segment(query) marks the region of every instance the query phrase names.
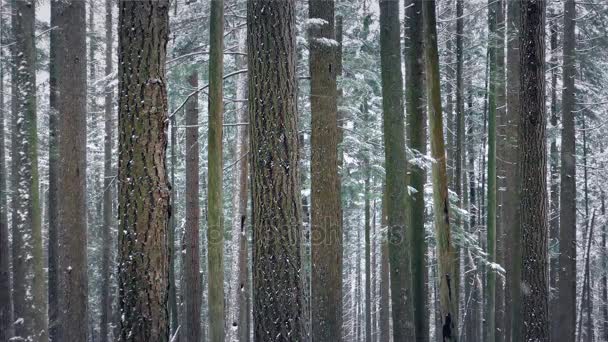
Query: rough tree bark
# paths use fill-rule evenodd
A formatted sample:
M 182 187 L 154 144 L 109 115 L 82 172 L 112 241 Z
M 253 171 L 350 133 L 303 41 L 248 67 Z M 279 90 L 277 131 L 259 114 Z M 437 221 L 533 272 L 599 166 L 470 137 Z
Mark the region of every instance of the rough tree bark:
M 450 224 L 445 145 L 444 146 L 440 83 L 435 6 L 435 0 L 423 1 L 424 26 L 427 87 L 429 106 L 429 124 L 431 144 L 431 155 L 434 160 L 432 168 L 433 197 L 434 217 L 437 245 L 439 283 L 440 311 L 442 326 L 441 334 L 444 342 L 456 342 L 458 338 L 458 304 L 456 292 L 455 264 L 458 260 L 452 244 Z
M 59 33 L 56 38 L 59 48 L 55 51 L 57 78 L 57 99 L 58 130 L 57 143 L 58 161 L 57 168 L 58 174 L 57 193 L 62 198 L 57 204 L 58 229 L 57 234 L 58 247 L 57 254 L 57 320 L 59 341 L 87 341 L 88 331 L 87 225 L 86 197 L 87 95 L 87 73 L 86 42 L 86 3 L 82 1 L 73 0 L 54 2 L 57 12 L 56 23 Z
M 121 316 L 118 340 L 133 342 L 165 342 L 169 341 L 168 292 L 169 258 L 167 242 L 167 229 L 170 212 L 169 203 L 170 194 L 165 159 L 167 141 L 166 132 L 168 124 L 165 70 L 169 4 L 167 0 L 145 2 L 122 0 L 119 4 L 119 42 L 118 46 L 119 116 L 118 194 L 119 242 L 118 279 Z
M 521 268 L 521 290 L 524 297 L 522 313 L 519 317 L 522 327 L 522 341 L 549 341 L 547 246 L 548 230 L 546 177 L 547 169 L 545 94 L 544 58 L 545 50 L 544 23 L 546 2 L 521 0 L 520 45 L 520 119 L 519 140 L 521 148 L 519 150 L 519 167 L 521 178 L 520 206 L 522 255 Z
M 342 325 L 342 247 L 341 204 L 338 168 L 337 86 L 336 79 L 338 70 L 336 56 L 339 47 L 327 42 L 335 41 L 334 8 L 334 0 L 309 0 L 309 18 L 323 21 L 309 26 L 309 46 L 310 50 L 309 65 L 311 81 L 310 99 L 311 107 L 311 255 L 312 264 L 311 285 L 311 297 L 312 339 L 316 341 L 340 341 Z
M 252 220 L 254 245 L 253 260 L 253 286 L 254 340 L 259 341 L 294 340 L 303 341 L 307 339 L 305 320 L 305 295 L 301 270 L 301 252 L 302 212 L 299 183 L 296 90 L 296 34 L 295 0 L 276 1 L 272 0 L 255 0 L 248 2 L 247 19 L 248 36 L 249 106 L 252 197 Z
M 405 138 L 403 91 L 403 78 L 401 68 L 401 56 L 399 10 L 399 2 L 395 0 L 380 0 L 380 42 L 384 139 L 387 201 L 388 233 L 392 309 L 393 337 L 395 341 L 410 340 L 416 336 L 412 322 L 413 310 L 410 293 L 411 277 L 409 254 L 406 233 L 406 220 L 407 200 Z
M 558 275 L 558 299 L 560 307 L 558 311 L 558 327 L 557 336 L 565 340 L 574 340 L 576 324 L 576 310 L 572 310 L 576 304 L 576 246 L 576 161 L 575 110 L 576 38 L 575 34 L 576 22 L 576 6 L 574 0 L 565 0 L 564 5 L 563 59 L 562 76 L 563 81 L 562 94 L 562 123 L 561 146 L 560 218 L 559 235 L 559 261 L 560 271 Z

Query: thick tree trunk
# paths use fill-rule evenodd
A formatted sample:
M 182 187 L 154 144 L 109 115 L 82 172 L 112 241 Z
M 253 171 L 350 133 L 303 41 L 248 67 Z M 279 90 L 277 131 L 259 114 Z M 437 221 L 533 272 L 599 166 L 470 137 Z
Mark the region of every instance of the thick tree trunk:
M 224 342 L 224 271 L 223 260 L 224 256 L 223 203 L 223 159 L 222 155 L 223 119 L 223 86 L 224 4 L 224 0 L 211 0 L 210 5 L 210 46 L 209 69 L 209 108 L 208 161 L 208 236 L 207 241 L 208 245 L 209 313 L 209 342 Z
M 558 298 L 560 307 L 558 311 L 558 329 L 557 336 L 565 340 L 574 340 L 575 336 L 576 318 L 575 310 L 572 310 L 576 302 L 576 243 L 576 154 L 575 119 L 575 88 L 576 38 L 575 34 L 576 20 L 576 6 L 574 0 L 565 0 L 564 5 L 563 61 L 562 115 L 560 203 L 559 251 Z
M 409 193 L 408 218 L 408 227 L 411 255 L 413 317 L 416 341 L 429 341 L 429 325 L 428 306 L 427 245 L 425 237 L 425 213 L 424 188 L 426 181 L 426 170 L 416 164 L 411 164 L 409 169 L 407 185 L 414 190 Z M 427 136 L 426 131 L 426 105 L 424 87 L 424 68 L 422 0 L 407 0 L 406 5 L 406 32 L 405 36 L 407 45 L 406 54 L 406 70 L 407 136 L 410 149 L 416 153 L 416 157 L 426 155 Z
M 185 195 L 186 203 L 185 224 L 182 250 L 185 251 L 184 259 L 183 292 L 185 309 L 182 336 L 185 341 L 201 341 L 201 301 L 202 297 L 200 267 L 200 257 L 199 252 L 200 248 L 199 235 L 200 219 L 199 192 L 199 136 L 198 131 L 199 117 L 198 96 L 192 96 L 185 106 L 186 141 L 185 146 L 186 172 Z M 194 69 L 188 77 L 187 81 L 190 88 L 194 90 L 199 88 L 198 71 Z
M 431 156 L 435 161 L 432 168 L 433 200 L 437 246 L 439 283 L 440 311 L 442 326 L 442 337 L 444 342 L 454 342 L 458 340 L 458 304 L 456 290 L 455 265 L 458 260 L 452 244 L 450 222 L 445 148 L 443 136 L 443 126 L 438 53 L 437 48 L 437 36 L 435 6 L 435 0 L 423 1 L 425 40 L 427 88 L 429 105 L 429 123 L 431 143 Z
M 14 316 L 17 320 L 15 336 L 34 341 L 46 341 L 48 337 L 47 304 L 43 264 L 40 199 L 39 190 L 36 96 L 36 80 L 35 15 L 35 1 L 13 1 L 13 31 L 15 39 L 14 55 L 15 79 L 16 124 L 15 129 L 14 169 L 17 193 L 13 200 L 15 204 L 13 215 L 15 230 L 13 234 L 13 251 Z
M 340 341 L 342 324 L 342 245 L 341 204 L 338 168 L 337 86 L 336 79 L 338 70 L 336 56 L 338 47 L 327 42 L 335 40 L 334 17 L 334 0 L 309 0 L 309 18 L 324 21 L 309 27 L 310 47 L 309 67 L 311 79 L 311 91 L 310 95 L 311 109 L 311 257 L 312 264 L 311 285 L 311 296 L 312 340 L 317 341 Z M 366 279 L 366 295 L 368 289 Z
M 521 198 L 520 202 L 522 255 L 521 272 L 521 290 L 525 299 L 519 319 L 522 325 L 522 341 L 549 341 L 548 298 L 547 246 L 548 230 L 546 177 L 547 169 L 545 94 L 544 62 L 545 43 L 544 34 L 545 2 L 521 0 L 520 47 L 520 131 L 519 167 L 521 178 Z
M 236 147 L 236 158 L 238 158 L 234 175 L 234 187 L 236 196 L 233 197 L 233 223 L 232 232 L 234 248 L 231 272 L 233 279 L 231 283 L 228 304 L 228 325 L 226 329 L 226 341 L 247 341 L 249 333 L 247 324 L 249 313 L 247 307 L 249 296 L 248 238 L 247 223 L 247 210 L 249 182 L 248 178 L 249 164 L 248 150 L 249 138 L 248 126 L 244 124 L 248 121 L 247 103 L 238 103 L 236 122 L 244 125 L 237 126 Z M 238 77 L 236 88 L 236 98 L 244 100 L 248 99 L 247 84 L 247 75 L 243 74 Z M 239 47 L 242 53 L 246 51 L 246 33 L 244 29 L 239 35 Z M 245 57 L 239 56 L 236 61 L 239 69 L 246 68 L 247 62 Z
M 252 159 L 251 164 L 252 198 L 252 219 L 254 246 L 253 261 L 253 284 L 254 340 L 259 341 L 286 340 L 303 341 L 308 340 L 304 308 L 306 300 L 301 272 L 301 253 L 302 211 L 299 180 L 296 93 L 296 55 L 295 36 L 296 30 L 295 1 L 256 0 L 248 2 L 247 22 L 248 29 L 249 109 Z
M 166 47 L 168 36 L 168 1 L 143 2 L 122 0 L 119 4 L 119 135 L 118 188 L 119 245 L 118 276 L 120 309 L 121 313 L 119 341 L 140 342 L 165 342 L 169 340 L 168 294 L 169 258 L 167 242 L 167 229 L 170 212 L 169 201 L 170 193 L 165 158 L 167 141 L 166 130 L 168 125 L 165 75 Z
M 505 341 L 521 341 L 521 328 L 519 322 L 521 303 L 520 281 L 521 249 L 520 244 L 519 201 L 520 178 L 518 172 L 518 150 L 519 110 L 519 39 L 520 1 L 507 1 L 508 11 L 507 38 L 507 111 L 506 136 L 507 136 L 505 157 L 506 161 L 505 166 L 505 193 L 503 194 L 502 215 L 510 219 L 505 222 L 505 234 L 507 241 L 505 252 L 506 285 L 505 300 L 505 318 L 506 324 Z
M 112 188 L 113 180 L 112 158 L 113 138 L 113 87 L 107 85 L 104 91 L 104 170 L 103 197 L 103 216 L 102 239 L 102 283 L 100 303 L 101 310 L 100 323 L 100 342 L 107 342 L 110 340 L 109 336 L 110 325 L 112 314 L 112 304 L 110 291 L 111 271 L 112 242 L 113 210 Z M 113 25 L 113 0 L 105 0 L 105 76 L 110 75 L 113 71 L 112 59 L 113 53 L 113 37 L 112 33 Z
M 56 24 L 60 33 L 57 37 L 58 49 L 56 50 L 58 135 L 58 171 L 57 194 L 62 197 L 58 204 L 58 233 L 57 286 L 58 302 L 57 321 L 59 332 L 58 341 L 87 341 L 88 330 L 87 224 L 86 200 L 87 134 L 87 79 L 86 34 L 84 28 L 86 24 L 86 4 L 82 1 L 73 0 L 66 2 L 56 2 L 57 18 Z
M 410 292 L 411 276 L 409 254 L 406 232 L 407 188 L 406 179 L 406 170 L 407 164 L 405 151 L 403 89 L 403 79 L 401 69 L 400 27 L 399 16 L 399 2 L 395 0 L 380 0 L 380 35 L 383 120 L 387 199 L 388 235 L 390 260 L 393 337 L 394 341 L 411 340 L 416 336 L 412 322 L 413 310 Z

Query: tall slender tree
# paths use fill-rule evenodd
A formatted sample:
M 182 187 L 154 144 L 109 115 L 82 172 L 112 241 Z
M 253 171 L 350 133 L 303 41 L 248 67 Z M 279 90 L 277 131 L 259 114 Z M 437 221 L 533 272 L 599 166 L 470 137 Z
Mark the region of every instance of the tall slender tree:
M 548 230 L 546 177 L 547 171 L 545 94 L 544 56 L 545 50 L 544 22 L 546 2 L 521 0 L 520 45 L 520 94 L 519 167 L 521 178 L 521 192 L 520 205 L 522 250 L 521 273 L 521 289 L 524 299 L 520 319 L 522 326 L 522 341 L 549 341 L 548 298 L 547 246 Z
M 575 112 L 576 38 L 575 34 L 576 24 L 576 6 L 574 0 L 565 0 L 564 5 L 564 29 L 563 33 L 562 106 L 561 159 L 560 191 L 559 256 L 558 294 L 560 307 L 557 319 L 559 323 L 557 335 L 566 340 L 575 340 L 576 310 L 571 310 L 576 304 L 576 276 L 576 157 Z
M 59 331 L 58 340 L 65 341 L 86 341 L 88 334 L 88 309 L 87 241 L 86 185 L 86 144 L 87 83 L 86 32 L 84 28 L 86 24 L 86 2 L 73 0 L 56 2 L 57 18 L 56 24 L 60 33 L 57 37 L 57 43 L 60 48 L 56 50 L 57 83 L 58 145 L 58 173 L 57 192 L 62 198 L 58 203 L 58 228 L 57 235 L 59 248 L 57 252 L 57 286 L 58 302 L 57 321 Z
M 118 281 L 121 318 L 118 340 L 133 342 L 165 342 L 169 341 L 168 292 L 169 258 L 167 242 L 167 233 L 170 193 L 165 159 L 167 140 L 166 132 L 167 124 L 166 72 L 165 68 L 169 21 L 168 20 L 169 2 L 165 0 L 147 2 L 123 0 L 119 2 L 119 42 L 118 46 L 119 116 L 118 194 L 119 240 Z
M 186 208 L 185 226 L 182 250 L 186 252 L 183 256 L 184 266 L 183 282 L 184 288 L 184 326 L 183 337 L 185 341 L 201 341 L 201 306 L 202 292 L 201 288 L 199 226 L 200 217 L 199 182 L 199 157 L 198 96 L 191 96 L 185 107 L 186 139 L 185 149 L 186 165 L 186 188 L 185 192 L 186 202 Z M 198 89 L 198 72 L 195 68 L 188 76 L 188 85 L 194 90 Z
M 309 63 L 311 82 L 310 100 L 311 104 L 311 253 L 312 260 L 311 299 L 312 339 L 316 341 L 339 341 L 341 336 L 342 322 L 342 251 L 341 200 L 339 191 L 338 156 L 337 98 L 336 78 L 338 70 L 336 56 L 338 47 L 330 42 L 335 42 L 334 0 L 309 0 L 309 18 L 318 22 L 309 26 L 309 46 L 310 50 Z
M 249 101 L 251 168 L 252 196 L 252 219 L 254 246 L 253 261 L 253 289 L 254 339 L 260 341 L 293 340 L 302 341 L 307 338 L 305 298 L 301 268 L 301 254 L 302 210 L 300 198 L 296 95 L 296 0 L 275 1 L 271 0 L 254 0 L 248 2 L 247 17 L 248 39 Z
M 223 160 L 222 156 L 223 118 L 223 75 L 224 19 L 224 0 L 211 0 L 210 5 L 210 48 L 209 71 L 209 112 L 208 157 L 208 208 L 207 212 L 208 224 L 208 236 L 207 241 L 208 245 L 209 313 L 209 341 L 214 342 L 224 342 L 224 269 L 223 265 L 224 249 L 223 210 Z
M 48 181 L 48 263 L 48 307 L 49 329 L 49 337 L 53 342 L 59 339 L 59 328 L 57 316 L 59 310 L 58 305 L 58 218 L 58 193 L 58 117 L 57 60 L 57 51 L 60 49 L 59 30 L 51 30 L 50 35 L 49 64 L 49 117 L 48 126 L 49 130 Z M 50 23 L 51 27 L 56 26 L 58 18 L 58 8 L 57 1 L 50 1 Z
M 35 1 L 13 1 L 13 33 L 15 40 L 13 59 L 15 70 L 14 84 L 16 115 L 13 157 L 15 178 L 16 194 L 13 198 L 13 222 L 15 230 L 13 232 L 13 253 L 14 317 L 23 318 L 17 321 L 15 335 L 26 340 L 39 341 L 46 341 L 48 337 L 47 304 L 43 264 L 43 255 L 38 164 L 36 76 L 35 13 Z
M 503 217 L 509 218 L 505 223 L 505 232 L 507 243 L 505 250 L 505 258 L 507 290 L 505 294 L 505 318 L 506 324 L 505 341 L 517 341 L 521 340 L 519 319 L 521 303 L 520 279 L 521 253 L 520 240 L 521 232 L 519 222 L 519 197 L 518 150 L 519 112 L 519 43 L 520 1 L 507 1 L 507 67 L 507 112 L 506 133 L 507 139 L 505 157 L 506 161 L 505 166 L 506 188 L 503 195 L 502 212 Z
M 426 169 L 414 163 L 409 168 L 407 185 L 414 190 L 409 193 L 408 214 L 408 227 L 411 255 L 413 314 L 416 341 L 429 341 L 428 296 L 427 277 L 427 247 L 425 235 L 425 215 L 424 186 L 426 182 Z M 426 154 L 426 120 L 425 109 L 426 105 L 424 87 L 416 86 L 424 83 L 424 66 L 422 0 L 407 0 L 406 5 L 405 17 L 406 29 L 406 86 L 407 122 L 406 128 L 409 147 L 415 153 L 416 157 Z
M 498 19 L 499 5 L 500 1 L 495 1 L 489 0 L 488 5 L 488 51 L 489 77 L 488 104 L 488 130 L 487 135 L 488 139 L 487 164 L 487 216 L 486 220 L 487 224 L 487 235 L 486 250 L 489 262 L 493 263 L 497 263 L 496 245 L 497 191 L 496 180 L 497 182 L 496 167 L 496 134 L 497 90 L 498 74 L 497 70 L 498 40 Z M 485 318 L 486 332 L 485 341 L 494 342 L 496 338 L 496 329 L 495 325 L 496 311 L 496 271 L 492 268 L 487 269 L 485 295 L 486 301 Z
M 429 125 L 431 144 L 431 155 L 434 160 L 432 171 L 434 220 L 437 242 L 439 295 L 441 322 L 441 335 L 444 342 L 458 341 L 458 305 L 456 291 L 455 265 L 458 261 L 452 243 L 450 223 L 448 192 L 448 182 L 446 166 L 446 154 L 443 133 L 443 125 L 440 83 L 435 6 L 435 0 L 423 1 L 423 15 L 425 38 L 425 49 L 428 105 L 429 111 Z
M 249 296 L 249 269 L 247 217 L 247 207 L 249 191 L 249 181 L 248 177 L 249 163 L 249 152 L 248 148 L 249 140 L 249 133 L 246 125 L 248 111 L 246 103 L 237 103 L 237 134 L 236 139 L 237 143 L 235 156 L 238 158 L 235 166 L 234 181 L 236 196 L 233 197 L 233 222 L 232 232 L 235 245 L 233 255 L 233 261 L 231 267 L 231 273 L 234 281 L 231 281 L 228 304 L 228 323 L 226 329 L 226 341 L 247 341 L 249 334 L 249 312 L 248 308 Z M 247 74 L 241 74 L 237 80 L 236 93 L 237 99 L 244 100 L 248 98 L 247 85 Z M 246 52 L 246 33 L 243 29 L 239 34 L 239 48 L 242 52 Z M 247 67 L 247 61 L 245 56 L 236 56 L 236 62 L 240 70 Z
M 415 332 L 411 323 L 413 315 L 412 311 L 410 291 L 410 263 L 406 237 L 406 219 L 407 199 L 405 137 L 403 93 L 403 78 L 401 68 L 400 26 L 399 17 L 399 2 L 395 0 L 380 0 L 380 42 L 383 118 L 387 199 L 386 203 L 388 222 L 388 237 L 390 260 L 390 271 L 393 329 L 393 339 L 397 341 L 413 339 Z

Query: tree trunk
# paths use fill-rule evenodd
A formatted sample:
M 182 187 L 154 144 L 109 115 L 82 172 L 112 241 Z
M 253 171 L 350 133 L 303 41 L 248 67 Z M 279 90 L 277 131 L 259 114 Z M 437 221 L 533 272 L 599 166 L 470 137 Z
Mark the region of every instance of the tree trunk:
M 471 255 L 471 251 L 469 249 L 465 258 L 465 296 L 464 341 L 475 342 L 480 341 L 480 312 L 479 307 L 480 297 L 479 278 L 480 274 L 479 269 Z M 467 131 L 468 164 L 469 198 L 469 215 L 470 219 L 469 226 L 469 233 L 474 234 L 477 229 L 477 218 L 479 209 L 477 203 L 477 190 L 475 170 L 475 158 L 473 138 L 475 134 L 475 130 L 472 107 L 472 90 L 469 85 L 469 102 L 468 106 L 470 119 Z
M 165 159 L 167 141 L 166 132 L 168 122 L 165 71 L 169 3 L 165 0 L 151 2 L 129 1 L 119 1 L 119 138 L 118 183 L 119 250 L 118 271 L 119 297 L 121 316 L 119 341 L 140 342 L 165 342 L 169 340 L 168 294 L 169 258 L 167 242 L 168 219 L 170 214 L 169 199 L 170 194 Z
M 110 291 L 112 243 L 113 209 L 112 189 L 113 179 L 112 160 L 113 138 L 113 87 L 106 85 L 104 92 L 104 166 L 103 201 L 102 256 L 102 283 L 100 303 L 101 310 L 100 323 L 100 342 L 106 342 L 110 341 L 109 334 L 110 325 L 112 314 L 112 304 Z M 112 33 L 113 23 L 113 0 L 105 0 L 105 76 L 110 75 L 113 71 L 112 61 L 113 51 L 113 37 Z
M 334 0 L 309 0 L 309 18 L 324 21 L 309 28 L 309 45 L 310 49 L 309 66 L 311 81 L 310 99 L 311 105 L 311 249 L 312 270 L 311 289 L 312 341 L 340 341 L 342 324 L 342 247 L 341 204 L 338 168 L 337 92 L 336 79 L 338 69 L 336 55 L 338 47 L 327 43 L 327 40 L 335 40 L 334 17 Z M 366 295 L 369 283 L 366 279 Z
M 521 311 L 520 271 L 521 260 L 520 243 L 521 232 L 519 222 L 519 200 L 520 178 L 518 172 L 518 149 L 519 113 L 519 45 L 520 1 L 507 1 L 508 11 L 507 40 L 507 114 L 506 133 L 507 139 L 505 157 L 506 161 L 505 166 L 505 191 L 503 199 L 502 215 L 511 219 L 505 222 L 504 234 L 508 237 L 505 250 L 506 281 L 505 304 L 505 318 L 506 324 L 505 341 L 521 341 L 521 333 L 520 319 Z
M 504 267 L 505 263 L 506 236 L 505 234 L 506 218 L 503 213 L 504 203 L 505 198 L 504 193 L 505 186 L 506 152 L 506 124 L 505 69 L 505 1 L 501 0 L 496 3 L 496 33 L 495 37 L 496 47 L 496 55 L 495 102 L 496 154 L 496 177 L 495 181 L 496 189 L 496 200 L 497 204 L 495 209 L 496 217 L 495 227 L 496 231 L 496 262 Z M 505 283 L 503 277 L 498 277 L 496 282 L 495 303 L 496 307 L 495 316 L 495 341 L 500 342 L 505 341 L 504 332 L 506 330 L 505 319 Z
M 223 203 L 223 160 L 222 156 L 223 118 L 223 81 L 224 15 L 224 0 L 211 0 L 210 5 L 210 46 L 209 69 L 209 120 L 208 149 L 208 254 L 209 304 L 209 342 L 224 342 L 224 271 L 223 260 L 224 256 Z
M 378 342 L 390 342 L 390 315 L 389 310 L 390 306 L 389 289 L 389 253 L 387 236 L 383 233 L 381 243 L 380 278 L 379 319 L 379 335 Z M 381 223 L 383 230 L 386 229 L 388 221 L 386 211 L 386 190 L 383 186 L 383 198 Z
M 58 135 L 58 163 L 57 194 L 62 197 L 57 206 L 58 226 L 57 236 L 59 249 L 57 251 L 57 306 L 58 341 L 87 341 L 88 330 L 87 224 L 86 181 L 87 154 L 86 150 L 87 134 L 87 59 L 85 54 L 86 48 L 86 11 L 85 2 L 72 0 L 68 2 L 56 2 L 57 10 L 56 24 L 60 33 L 56 40 L 60 48 L 56 50 Z
M 546 129 L 544 61 L 544 32 L 545 2 L 541 1 L 534 2 L 521 0 L 520 47 L 520 65 L 521 69 L 520 80 L 520 121 L 519 140 L 521 148 L 519 150 L 519 167 L 521 178 L 521 198 L 520 202 L 522 254 L 521 273 L 521 290 L 525 298 L 520 318 L 522 326 L 522 341 L 549 341 L 548 300 L 547 244 L 548 232 L 546 175 L 547 171 Z
M 488 109 L 488 128 L 487 197 L 487 235 L 486 252 L 488 256 L 488 262 L 493 263 L 498 263 L 496 249 L 497 235 L 496 237 L 497 209 L 496 139 L 496 133 L 498 80 L 499 80 L 497 63 L 498 59 L 499 40 L 498 21 L 500 9 L 500 1 L 495 1 L 489 0 L 488 5 L 488 52 L 489 74 Z M 486 332 L 485 341 L 490 342 L 494 342 L 496 338 L 496 272 L 491 266 L 487 271 L 486 275 L 487 279 L 485 292 L 486 302 L 485 318 Z
M 15 230 L 13 236 L 13 250 L 14 317 L 20 321 L 16 325 L 15 336 L 34 341 L 46 341 L 48 337 L 47 307 L 42 250 L 41 216 L 39 190 L 36 96 L 36 78 L 35 17 L 35 1 L 14 1 L 13 31 L 16 43 L 14 49 L 15 80 L 16 124 L 14 157 L 17 193 L 13 200 L 15 204 L 13 215 Z
M 49 337 L 51 341 L 56 341 L 60 339 L 59 334 L 59 327 L 57 316 L 59 312 L 58 301 L 58 214 L 58 202 L 57 198 L 58 184 L 58 122 L 59 118 L 58 114 L 57 67 L 57 51 L 63 48 L 60 47 L 59 30 L 52 30 L 50 34 L 49 67 L 49 148 L 48 163 L 49 167 L 48 204 L 48 307 L 49 329 Z M 53 27 L 57 25 L 59 6 L 57 1 L 50 1 L 50 26 Z
M 395 341 L 412 340 L 416 335 L 412 324 L 413 310 L 410 292 L 411 275 L 408 245 L 406 235 L 407 186 L 406 181 L 406 170 L 407 164 L 405 151 L 403 89 L 403 79 L 401 69 L 400 27 L 399 16 L 399 2 L 394 0 L 380 0 L 380 40 L 383 119 L 387 199 L 388 235 L 390 260 L 393 337 Z
M 442 324 L 442 336 L 444 342 L 454 342 L 458 340 L 458 306 L 456 290 L 455 265 L 457 261 L 455 252 L 452 245 L 451 236 L 447 179 L 445 146 L 443 136 L 443 126 L 438 53 L 437 48 L 437 35 L 435 9 L 435 0 L 424 1 L 423 10 L 424 16 L 426 64 L 427 87 L 429 106 L 429 120 L 431 144 L 431 156 L 435 161 L 432 168 L 433 200 L 437 246 L 439 283 L 440 309 Z
M 371 245 L 371 205 L 370 201 L 371 191 L 371 174 L 369 160 L 365 160 L 365 171 L 366 175 L 364 188 L 365 198 L 364 202 L 365 230 L 365 273 L 366 271 L 365 280 L 365 310 L 364 314 L 365 318 L 365 342 L 371 342 L 371 289 Z
M 306 321 L 304 309 L 306 300 L 301 272 L 301 252 L 302 212 L 299 180 L 296 93 L 296 63 L 295 36 L 296 30 L 295 1 L 256 0 L 248 2 L 247 22 L 248 36 L 249 91 L 250 95 L 249 108 L 252 159 L 251 164 L 252 198 L 252 219 L 254 246 L 253 261 L 253 284 L 254 340 L 259 341 L 293 340 L 298 341 L 307 340 Z M 269 65 L 275 66 L 268 70 Z
M 412 189 L 409 195 L 408 216 L 408 229 L 411 253 L 412 290 L 413 314 L 416 341 L 429 341 L 428 293 L 427 258 L 427 245 L 425 237 L 425 214 L 424 187 L 426 183 L 426 170 L 414 163 L 409 168 L 407 185 Z M 405 37 L 407 45 L 406 54 L 406 72 L 407 136 L 410 149 L 416 153 L 416 158 L 426 155 L 427 138 L 426 133 L 426 105 L 424 87 L 424 68 L 422 0 L 407 0 L 406 5 L 406 32 Z
M 199 171 L 198 96 L 192 96 L 188 101 L 185 108 L 186 139 L 185 148 L 186 170 L 185 196 L 186 200 L 186 212 L 183 245 L 184 275 L 184 302 L 185 308 L 182 336 L 185 341 L 201 341 L 201 300 L 202 296 L 200 268 L 200 257 L 199 253 L 200 247 L 199 236 L 200 218 L 199 195 Z M 191 89 L 199 89 L 198 70 L 193 70 L 188 77 L 188 84 Z
M 565 0 L 564 5 L 563 61 L 562 115 L 561 156 L 560 209 L 560 221 L 559 232 L 560 240 L 559 252 L 558 297 L 560 307 L 558 311 L 558 329 L 557 336 L 565 340 L 574 340 L 575 336 L 576 318 L 575 310 L 572 310 L 576 303 L 576 168 L 575 105 L 575 87 L 576 39 L 575 35 L 576 21 L 576 6 L 574 0 Z
M 5 128 L 6 110 L 0 111 L 0 341 L 8 341 L 13 335 L 13 311 L 10 274 L 11 270 L 10 261 L 10 250 L 8 226 L 8 222 L 7 185 L 6 181 L 7 169 L 7 159 L 5 149 Z M 5 108 L 4 91 L 4 63 L 0 67 L 0 108 Z M 4 17 L 2 17 L 0 21 L 0 37 L 4 35 L 5 29 Z M 3 50 L 0 50 L 0 59 L 4 58 Z
M 236 158 L 238 158 L 234 175 L 234 185 L 236 196 L 233 197 L 233 224 L 232 233 L 234 245 L 238 242 L 238 248 L 234 248 L 233 262 L 231 266 L 231 273 L 234 279 L 231 283 L 228 304 L 228 321 L 229 325 L 226 330 L 226 341 L 246 341 L 249 334 L 247 323 L 249 313 L 247 309 L 247 304 L 249 296 L 248 240 L 247 223 L 248 181 L 249 161 L 248 152 L 249 137 L 247 125 L 239 125 L 237 129 L 236 144 Z M 245 100 L 248 98 L 247 85 L 247 76 L 243 74 L 238 77 L 236 88 L 236 98 Z M 247 104 L 238 104 L 236 122 L 245 123 L 248 117 Z M 246 52 L 246 33 L 243 29 L 239 35 L 239 47 L 242 52 Z M 238 69 L 246 68 L 247 60 L 243 57 L 239 56 L 235 62 L 239 65 Z

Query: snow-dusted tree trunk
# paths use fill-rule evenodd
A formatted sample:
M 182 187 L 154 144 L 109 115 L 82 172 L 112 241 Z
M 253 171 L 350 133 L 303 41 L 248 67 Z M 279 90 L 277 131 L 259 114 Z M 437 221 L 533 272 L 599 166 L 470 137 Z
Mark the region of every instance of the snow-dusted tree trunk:
M 13 258 L 14 312 L 16 336 L 34 341 L 46 341 L 48 337 L 47 306 L 42 248 L 41 219 L 39 192 L 36 93 L 36 83 L 35 12 L 35 1 L 13 1 L 13 32 L 15 40 L 13 62 L 16 69 L 14 75 L 16 115 L 13 157 L 15 178 L 15 191 L 13 213 Z
M 168 18 L 169 2 L 165 0 L 148 2 L 123 0 L 119 2 L 119 64 L 118 74 L 119 86 L 119 130 L 118 182 L 119 252 L 118 265 L 119 305 L 121 313 L 118 341 L 141 342 L 165 342 L 169 341 L 168 292 L 169 257 L 167 242 L 167 230 L 169 214 L 169 198 L 170 194 L 165 159 L 167 141 L 166 130 L 168 125 L 165 69 L 169 22 Z
M 237 118 L 236 155 L 237 161 L 235 166 L 234 181 L 235 194 L 232 201 L 233 209 L 233 225 L 232 229 L 233 243 L 233 252 L 231 270 L 232 279 L 229 291 L 228 302 L 228 317 L 226 335 L 226 340 L 232 342 L 246 342 L 249 335 L 249 313 L 247 309 L 249 298 L 248 235 L 247 226 L 247 208 L 249 189 L 248 179 L 249 163 L 249 129 L 246 124 L 248 117 L 248 106 L 246 102 L 238 102 Z M 248 100 L 247 74 L 241 74 L 237 80 L 236 91 L 236 99 L 241 100 Z M 246 31 L 242 30 L 239 34 L 239 48 L 240 52 L 246 52 Z M 247 68 L 247 59 L 242 56 L 237 56 L 237 69 Z

